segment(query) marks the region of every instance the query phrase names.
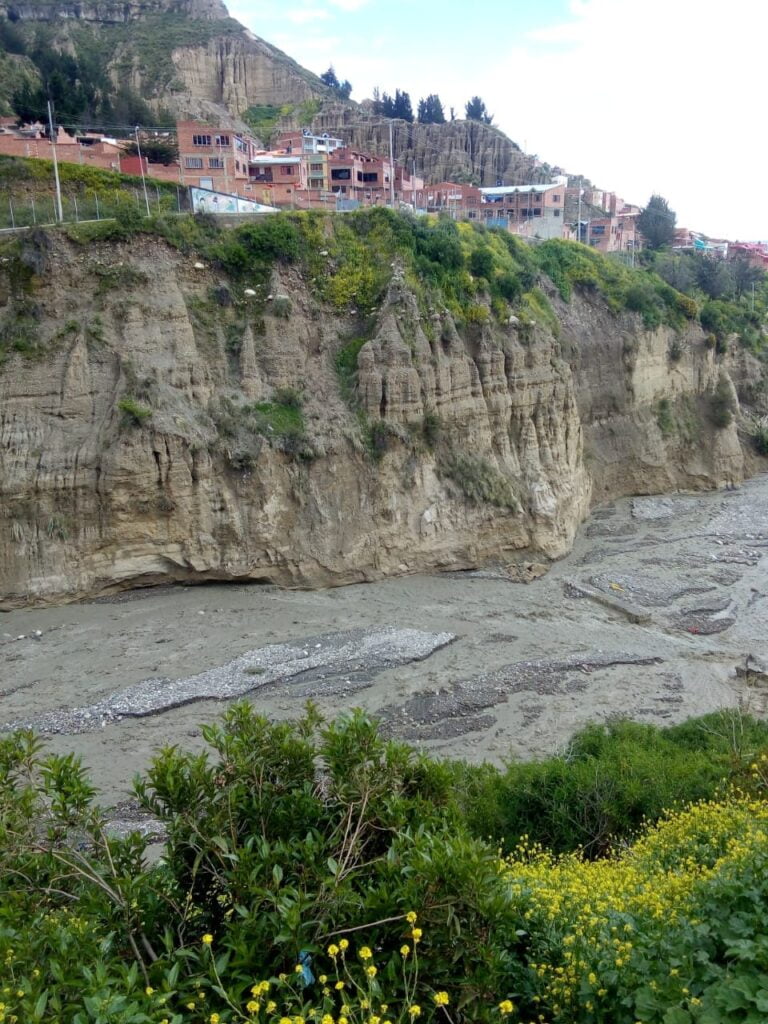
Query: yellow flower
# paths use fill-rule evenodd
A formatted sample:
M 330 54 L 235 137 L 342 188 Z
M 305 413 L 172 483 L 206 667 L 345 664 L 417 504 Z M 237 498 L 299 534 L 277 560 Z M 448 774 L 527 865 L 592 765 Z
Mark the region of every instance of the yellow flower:
M 338 1020 L 337 1024 L 348 1024 L 348 1018 L 342 1015 L 338 1019 Z
M 277 1009 L 277 1005 L 274 1001 L 270 1000 L 266 1006 L 266 1012 L 271 1014 Z
M 359 950 L 359 958 L 365 961 L 372 958 L 372 953 L 369 947 L 365 946 Z
M 434 1001 L 436 1005 L 441 1006 L 447 1006 L 449 1003 L 449 997 L 447 992 L 443 991 L 440 991 L 434 994 Z
M 279 1024 L 292 1024 L 292 1022 L 290 1018 L 286 1017 L 281 1017 L 279 1021 Z
M 498 1004 L 498 1008 L 502 1015 L 506 1016 L 514 1012 L 515 1007 L 512 1001 L 507 998 Z
M 328 946 L 327 951 L 328 955 L 334 958 L 339 954 L 339 948 L 336 944 L 332 944 Z
M 419 928 L 413 928 L 411 934 L 414 944 L 421 940 L 422 934 L 422 930 Z
M 335 983 L 335 986 L 334 986 L 337 991 L 342 991 L 345 986 L 345 982 L 340 980 Z
M 196 1005 L 194 1001 L 191 1001 L 186 1004 L 187 1009 L 194 1010 Z
M 280 982 L 284 982 L 287 980 L 287 976 L 285 973 L 281 973 L 277 976 Z
M 369 965 L 365 970 L 366 975 L 370 978 L 374 978 L 377 974 L 377 970 L 375 966 Z
M 364 998 L 360 1000 L 360 1005 L 362 1009 L 366 1009 L 366 1010 L 370 1008 L 370 1005 L 368 1000 Z
M 249 1014 L 255 1014 L 259 1011 L 260 1007 L 260 1003 L 255 1000 L 250 1000 L 246 1005 L 246 1009 Z
M 414 1004 L 408 1007 L 408 1012 L 412 1020 L 416 1018 L 421 1015 L 421 1007 L 416 1004 Z
M 327 982 L 327 976 L 323 974 L 319 976 L 319 981 L 321 985 L 325 985 Z
M 406 915 L 406 920 L 409 924 L 413 926 L 417 919 L 417 914 L 413 911 L 409 911 Z
M 406 943 L 400 947 L 400 952 L 403 957 L 407 957 L 410 952 L 410 948 Z
M 339 943 L 339 946 L 342 952 L 346 951 L 347 950 L 349 946 L 349 942 L 345 939 L 341 939 Z
M 326 1014 L 322 1017 L 321 1024 L 334 1024 L 334 1018 L 330 1014 Z
M 382 1013 L 386 1013 L 388 1009 L 388 1004 L 381 1004 L 380 1008 L 380 1012 Z
M 148 996 L 152 996 L 155 990 L 152 986 L 147 986 L 145 989 L 145 994 Z
M 209 1018 L 209 1024 L 220 1024 L 220 1015 L 217 1013 L 212 1013 Z
M 202 944 L 210 946 L 213 941 L 213 936 L 209 933 L 207 933 L 202 936 Z
M 303 966 L 300 964 L 296 964 L 294 968 L 294 973 L 299 974 L 303 973 Z

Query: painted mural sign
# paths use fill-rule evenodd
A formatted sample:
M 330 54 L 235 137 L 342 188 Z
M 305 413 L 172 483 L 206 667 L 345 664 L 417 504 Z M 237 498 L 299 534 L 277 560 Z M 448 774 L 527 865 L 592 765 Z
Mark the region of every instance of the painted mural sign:
M 264 213 L 279 212 L 276 208 L 234 195 L 196 187 L 190 187 L 192 208 L 195 213 L 232 214 L 253 213 Z

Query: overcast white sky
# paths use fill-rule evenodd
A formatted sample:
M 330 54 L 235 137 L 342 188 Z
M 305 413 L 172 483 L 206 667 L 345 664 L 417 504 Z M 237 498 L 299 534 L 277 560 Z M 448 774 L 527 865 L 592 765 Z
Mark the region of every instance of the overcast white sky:
M 479 6 L 448 0 L 255 0 L 231 0 L 232 16 L 318 74 L 333 63 L 340 77 L 351 79 L 357 101 L 369 97 L 377 84 L 384 90 L 407 89 L 415 108 L 419 97 L 434 91 L 460 114 L 470 95 L 481 94 L 502 130 L 529 152 L 572 173 L 585 173 L 600 187 L 617 191 L 627 200 L 644 204 L 653 191 L 664 195 L 678 215 L 678 223 L 720 237 L 768 240 L 768 195 L 765 188 L 768 146 L 765 114 L 768 34 L 768 0 L 576 0 L 490 0 Z

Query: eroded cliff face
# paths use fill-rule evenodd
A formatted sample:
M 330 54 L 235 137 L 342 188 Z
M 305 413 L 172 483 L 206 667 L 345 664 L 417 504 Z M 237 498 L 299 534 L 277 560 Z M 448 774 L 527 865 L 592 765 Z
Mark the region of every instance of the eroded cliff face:
M 322 307 L 295 270 L 274 272 L 271 300 L 255 310 L 247 293 L 158 240 L 143 238 L 121 247 L 102 245 L 84 251 L 57 237 L 23 292 L 0 267 L 0 311 L 5 323 L 35 321 L 34 351 L 14 352 L 0 368 L 0 607 L 76 598 L 122 587 L 173 580 L 254 579 L 301 586 L 333 585 L 402 573 L 565 554 L 593 498 L 687 486 L 710 487 L 741 478 L 745 463 L 734 426 L 715 431 L 704 413 L 706 397 L 724 370 L 694 331 L 684 339 L 683 355 L 670 370 L 668 331 L 644 332 L 635 316 L 616 318 L 597 302 L 576 297 L 568 306 L 551 296 L 561 322 L 559 339 L 539 325 L 477 325 L 460 332 L 445 309 L 421 313 L 398 268 L 359 353 L 351 388 L 338 377 L 337 353 L 362 330 L 359 318 Z M 301 393 L 306 436 L 299 447 L 249 427 L 245 410 L 285 394 L 286 387 Z M 688 417 L 690 437 L 681 427 L 665 438 L 657 419 L 661 398 Z M 472 479 L 479 474 L 489 500 L 469 501 Z

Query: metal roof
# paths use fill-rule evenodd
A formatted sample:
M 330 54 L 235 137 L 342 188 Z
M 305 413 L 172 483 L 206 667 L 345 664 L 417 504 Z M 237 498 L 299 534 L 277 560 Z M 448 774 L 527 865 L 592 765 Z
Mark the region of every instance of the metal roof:
M 560 183 L 550 183 L 546 184 L 520 185 L 505 186 L 485 187 L 480 189 L 481 193 L 488 195 L 503 195 L 521 192 L 537 192 L 542 193 L 549 190 L 558 188 L 562 190 L 565 186 Z

